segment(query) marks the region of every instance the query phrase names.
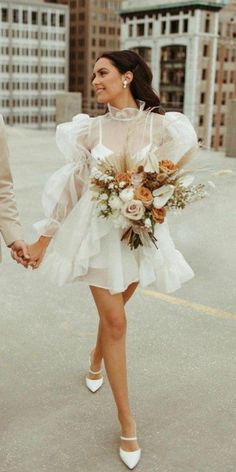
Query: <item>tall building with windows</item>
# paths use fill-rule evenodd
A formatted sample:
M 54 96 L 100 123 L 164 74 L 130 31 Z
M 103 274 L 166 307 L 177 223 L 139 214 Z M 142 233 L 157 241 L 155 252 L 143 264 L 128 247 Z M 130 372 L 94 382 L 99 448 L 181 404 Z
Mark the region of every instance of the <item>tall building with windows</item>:
M 226 116 L 229 102 L 236 98 L 236 0 L 232 0 L 220 11 L 219 18 L 218 38 L 217 47 L 216 68 L 214 92 L 214 100 L 212 122 L 212 128 L 211 145 L 215 150 L 220 149 L 225 147 L 226 137 L 227 132 L 226 125 Z
M 92 115 L 97 114 L 100 110 L 105 108 L 101 105 L 99 106 L 96 102 L 95 96 L 90 81 L 95 60 L 104 51 L 120 49 L 120 18 L 118 12 L 121 5 L 121 0 L 44 0 L 59 4 L 64 4 L 69 6 L 70 10 L 70 57 L 69 90 L 75 92 L 81 92 L 83 97 L 83 111 Z
M 69 15 L 68 6 L 47 4 L 40 0 L 0 0 L 0 109 L 6 122 L 11 125 L 18 124 L 31 127 L 40 128 L 54 127 L 56 120 L 55 98 L 57 93 L 68 89 L 68 53 L 69 39 L 68 35 Z
M 208 147 L 212 146 L 216 149 L 223 149 L 226 131 L 225 124 L 226 102 L 236 96 L 235 56 L 236 52 L 236 9 L 235 0 L 213 0 L 209 1 L 201 0 L 186 1 L 182 0 L 162 0 L 158 2 L 154 0 L 147 0 L 143 2 L 136 0 L 126 0 L 122 2 L 121 16 L 122 20 L 121 29 L 121 48 L 132 49 L 140 53 L 146 60 L 152 68 L 154 76 L 154 88 L 159 92 L 162 104 L 168 110 L 175 110 L 183 112 L 189 117 L 203 142 Z

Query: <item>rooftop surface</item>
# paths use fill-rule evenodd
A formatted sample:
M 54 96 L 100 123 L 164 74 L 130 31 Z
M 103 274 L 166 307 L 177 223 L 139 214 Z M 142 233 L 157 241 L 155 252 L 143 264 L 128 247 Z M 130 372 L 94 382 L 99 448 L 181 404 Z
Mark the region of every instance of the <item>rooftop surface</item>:
M 171 216 L 170 226 L 174 241 L 195 271 L 195 278 L 173 294 L 166 295 L 158 292 L 138 290 L 127 306 L 128 332 L 127 342 L 130 397 L 138 428 L 138 436 L 143 453 L 138 472 L 235 472 L 235 410 L 233 403 L 236 387 L 234 360 L 236 355 L 235 336 L 236 310 L 235 284 L 236 272 L 236 209 L 235 205 L 236 171 L 236 159 L 225 158 L 224 153 L 200 152 L 196 167 L 208 166 L 208 173 L 231 168 L 235 173 L 214 178 L 217 186 L 210 198 L 201 201 L 177 216 Z M 1 470 L 5 472 L 125 472 L 126 468 L 120 461 L 117 452 L 119 444 L 119 427 L 107 377 L 101 391 L 93 395 L 85 388 L 84 379 L 88 363 L 88 354 L 95 341 L 97 314 L 88 288 L 80 283 L 58 288 L 41 278 L 37 271 L 26 270 L 13 262 L 5 248 L 0 274 L 1 412 L 1 445 L 0 456 Z M 50 174 L 65 162 L 55 146 L 54 133 L 10 128 L 8 132 L 12 166 L 18 203 L 27 241 L 34 241 L 36 236 L 31 224 L 43 217 L 40 200 L 43 187 Z

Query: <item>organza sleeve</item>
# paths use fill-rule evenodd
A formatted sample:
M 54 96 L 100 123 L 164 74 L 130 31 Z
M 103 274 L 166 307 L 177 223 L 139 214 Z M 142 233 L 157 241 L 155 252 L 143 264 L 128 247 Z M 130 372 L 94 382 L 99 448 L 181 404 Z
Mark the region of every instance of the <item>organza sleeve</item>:
M 164 117 L 162 137 L 161 144 L 159 148 L 159 160 L 166 159 L 171 160 L 176 163 L 189 151 L 194 154 L 198 148 L 198 141 L 196 133 L 190 121 L 187 116 L 181 113 L 177 112 L 167 112 Z
M 78 201 L 87 188 L 88 184 L 91 155 L 88 148 L 88 140 L 89 116 L 84 114 L 78 114 L 71 122 L 58 125 L 56 132 L 56 142 L 59 149 L 65 156 L 67 164 L 58 170 L 49 178 L 43 191 L 42 200 L 42 204 L 46 218 L 34 224 L 35 228 L 40 235 L 52 237 L 56 232 L 71 210 Z

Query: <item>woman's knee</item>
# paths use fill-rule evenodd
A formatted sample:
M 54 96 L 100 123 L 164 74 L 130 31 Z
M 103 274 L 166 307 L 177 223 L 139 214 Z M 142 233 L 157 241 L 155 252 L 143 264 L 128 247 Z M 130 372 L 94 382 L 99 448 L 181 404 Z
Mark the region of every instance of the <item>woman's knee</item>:
M 102 326 L 108 335 L 114 339 L 119 339 L 123 337 L 126 331 L 126 321 L 125 314 L 120 312 L 118 313 L 113 310 L 109 310 L 109 311 L 105 313 L 101 320 Z

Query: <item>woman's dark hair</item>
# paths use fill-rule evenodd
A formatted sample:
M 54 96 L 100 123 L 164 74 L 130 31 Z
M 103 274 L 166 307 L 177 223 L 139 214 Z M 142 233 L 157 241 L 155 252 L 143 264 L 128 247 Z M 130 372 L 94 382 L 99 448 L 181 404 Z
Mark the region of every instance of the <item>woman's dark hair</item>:
M 133 79 L 130 85 L 130 90 L 134 99 L 143 100 L 145 103 L 145 109 L 155 107 L 152 111 L 159 114 L 164 114 L 165 112 L 163 108 L 161 107 L 159 98 L 152 88 L 152 83 L 153 75 L 151 70 L 149 67 L 139 54 L 131 50 L 123 50 L 117 51 L 105 52 L 97 58 L 96 62 L 102 58 L 106 58 L 118 69 L 121 74 L 123 74 L 129 71 L 133 72 Z

